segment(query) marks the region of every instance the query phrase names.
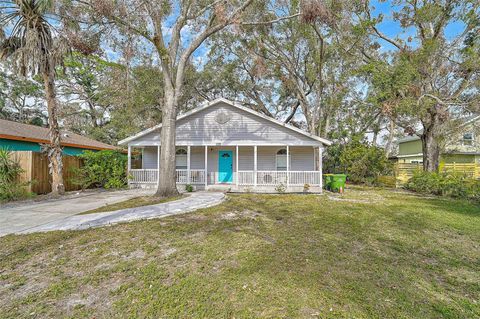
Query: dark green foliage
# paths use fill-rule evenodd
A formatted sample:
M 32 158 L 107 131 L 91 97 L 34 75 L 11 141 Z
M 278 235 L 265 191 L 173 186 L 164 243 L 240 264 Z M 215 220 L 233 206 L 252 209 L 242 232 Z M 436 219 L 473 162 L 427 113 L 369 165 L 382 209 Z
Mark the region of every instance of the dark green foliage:
M 350 182 L 372 184 L 376 182 L 378 176 L 386 175 L 392 171 L 392 163 L 386 157 L 383 149 L 369 144 L 355 140 L 346 144 L 334 145 L 328 148 L 324 163 L 326 172 L 331 173 L 346 173 Z
M 77 170 L 77 179 L 73 182 L 83 187 L 81 188 L 99 187 L 103 187 L 108 189 L 113 188 L 124 188 L 127 184 L 127 177 L 126 173 L 127 169 L 127 156 L 119 151 L 104 150 L 99 152 L 86 151 L 80 156 L 84 161 L 84 166 Z
M 458 198 L 472 199 L 480 202 L 480 181 L 471 178 L 463 174 L 455 173 L 447 173 L 427 172 L 419 170 L 413 174 L 413 176 L 405 186 L 408 189 L 417 192 L 427 194 L 431 194 L 443 196 L 448 196 Z
M 8 149 L 0 148 L 0 202 L 7 201 L 22 199 L 31 196 L 31 193 L 28 192 L 25 187 L 26 185 L 18 181 L 19 175 L 23 172 L 18 162 L 12 158 L 11 153 Z
M 194 189 L 192 185 L 188 184 L 186 185 L 185 186 L 185 190 L 188 192 L 193 192 Z

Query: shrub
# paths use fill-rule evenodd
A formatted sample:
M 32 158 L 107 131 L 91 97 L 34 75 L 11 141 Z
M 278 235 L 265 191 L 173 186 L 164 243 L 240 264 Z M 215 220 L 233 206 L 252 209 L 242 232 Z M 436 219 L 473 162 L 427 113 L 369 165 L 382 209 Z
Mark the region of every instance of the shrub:
M 406 183 L 405 188 L 419 193 L 432 194 L 442 196 L 447 196 L 457 198 L 474 199 L 472 200 L 480 201 L 480 181 L 471 178 L 459 173 L 448 173 L 426 172 L 419 170 L 413 173 L 413 177 Z
M 185 185 L 185 190 L 188 192 L 193 192 L 194 189 L 192 185 L 188 184 Z
M 84 165 L 80 168 L 75 170 L 75 174 L 76 176 L 73 181 L 76 185 L 81 185 L 83 189 L 93 187 L 103 187 L 108 189 L 113 188 L 122 188 L 126 186 L 128 181 L 127 176 L 127 156 L 119 151 L 104 150 L 99 152 L 87 151 L 78 156 L 83 159 Z
M 282 183 L 278 184 L 275 188 L 275 191 L 281 194 L 285 193 L 286 191 L 286 186 Z
M 303 192 L 307 193 L 310 189 L 310 185 L 307 183 L 305 183 L 303 187 Z
M 19 176 L 23 171 L 20 166 L 18 162 L 11 157 L 11 152 L 4 148 L 0 148 L 0 201 L 6 201 L 17 200 L 27 198 L 33 195 L 33 194 L 27 191 L 26 187 L 29 183 L 19 183 Z
M 391 162 L 386 157 L 383 149 L 357 140 L 353 140 L 348 143 L 327 151 L 326 162 L 326 171 L 332 173 L 346 173 L 350 182 L 357 183 L 375 184 L 379 176 L 388 175 L 391 173 L 393 166 Z

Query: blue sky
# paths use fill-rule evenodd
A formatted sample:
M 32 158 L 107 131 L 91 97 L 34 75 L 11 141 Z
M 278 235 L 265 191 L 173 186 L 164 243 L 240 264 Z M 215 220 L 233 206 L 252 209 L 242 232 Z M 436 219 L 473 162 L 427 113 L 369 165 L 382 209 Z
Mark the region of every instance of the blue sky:
M 393 20 L 392 12 L 400 10 L 400 6 L 396 6 L 390 1 L 381 1 L 375 0 L 370 3 L 374 8 L 372 11 L 373 16 L 377 17 L 381 14 L 384 16 L 383 21 L 378 26 L 379 30 L 389 37 L 393 38 L 398 37 L 404 40 L 411 36 L 414 36 L 416 31 L 413 27 L 405 29 L 401 27 L 399 23 Z M 465 24 L 460 21 L 455 21 L 447 25 L 445 32 L 447 39 L 453 39 L 464 30 Z M 200 67 L 206 62 L 206 56 L 211 48 L 205 43 L 194 52 L 192 57 L 195 63 Z M 173 12 L 174 12 L 166 22 L 164 29 L 165 34 L 164 35 L 168 43 L 170 36 L 171 28 L 178 13 L 178 7 L 175 6 Z M 376 39 L 382 47 L 382 51 L 386 52 L 395 49 L 393 45 L 381 39 Z M 191 39 L 193 34 L 191 28 L 188 27 L 182 32 L 183 40 L 187 42 Z M 111 51 L 107 53 L 110 59 L 118 59 L 119 55 Z M 147 52 L 153 52 L 152 48 L 146 47 Z M 414 47 L 416 43 L 408 43 Z
M 401 9 L 401 6 L 396 6 L 390 1 L 379 1 L 375 0 L 370 3 L 375 8 L 372 11 L 373 16 L 378 17 L 381 13 L 384 17 L 383 22 L 378 25 L 379 30 L 389 37 L 393 38 L 398 37 L 405 40 L 410 36 L 414 36 L 416 31 L 415 28 L 411 28 L 403 29 L 398 22 L 393 20 L 392 13 Z M 445 30 L 445 35 L 448 40 L 451 40 L 461 33 L 465 28 L 465 24 L 461 21 L 455 21 L 448 24 Z M 394 48 L 391 44 L 382 40 L 379 40 L 384 50 L 390 50 Z

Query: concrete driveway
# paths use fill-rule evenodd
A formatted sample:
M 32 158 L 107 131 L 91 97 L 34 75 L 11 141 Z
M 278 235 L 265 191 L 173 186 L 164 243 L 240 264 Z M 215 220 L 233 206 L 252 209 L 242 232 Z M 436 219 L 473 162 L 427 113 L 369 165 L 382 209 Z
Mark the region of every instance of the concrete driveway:
M 224 193 L 218 192 L 195 192 L 187 195 L 187 197 L 172 201 L 151 205 L 125 209 L 109 212 L 94 213 L 90 214 L 69 216 L 60 220 L 51 222 L 22 231 L 21 233 L 42 232 L 57 230 L 78 230 L 96 227 L 111 225 L 119 223 L 140 220 L 166 217 L 168 216 L 187 213 L 198 209 L 205 208 L 221 203 L 225 197 Z
M 31 202 L 15 204 L 12 206 L 6 205 L 0 206 L 0 237 L 12 233 L 26 232 L 30 229 L 56 221 L 60 221 L 71 216 L 79 213 L 106 205 L 126 200 L 135 197 L 152 194 L 154 190 L 144 190 L 132 189 L 134 190 L 115 191 L 89 192 L 66 196 L 64 199 L 48 200 L 37 202 Z

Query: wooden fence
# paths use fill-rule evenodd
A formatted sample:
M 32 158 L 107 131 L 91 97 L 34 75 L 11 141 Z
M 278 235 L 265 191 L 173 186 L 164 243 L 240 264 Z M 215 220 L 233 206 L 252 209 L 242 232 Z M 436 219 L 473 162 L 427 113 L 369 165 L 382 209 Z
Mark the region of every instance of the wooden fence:
M 454 172 L 461 173 L 473 178 L 480 179 L 480 163 L 441 163 L 439 168 L 440 172 Z
M 480 179 L 480 164 L 472 163 L 441 163 L 439 168 L 439 172 L 452 172 L 464 174 L 472 178 Z M 423 170 L 423 164 L 419 163 L 396 163 L 394 169 L 396 180 L 397 186 L 405 184 L 413 175 L 415 171 Z
M 48 160 L 46 155 L 42 153 L 29 151 L 15 151 L 11 153 L 15 160 L 17 160 L 23 170 L 20 177 L 20 182 L 29 182 L 28 189 L 30 191 L 39 194 L 45 194 L 51 192 L 51 177 L 49 173 Z M 63 155 L 63 177 L 66 191 L 81 190 L 81 186 L 73 184 L 74 174 L 74 168 L 80 168 L 83 164 L 82 159 L 74 156 L 67 156 Z

